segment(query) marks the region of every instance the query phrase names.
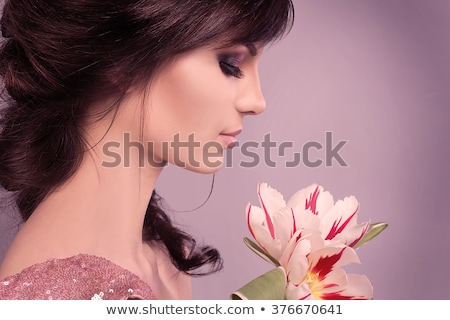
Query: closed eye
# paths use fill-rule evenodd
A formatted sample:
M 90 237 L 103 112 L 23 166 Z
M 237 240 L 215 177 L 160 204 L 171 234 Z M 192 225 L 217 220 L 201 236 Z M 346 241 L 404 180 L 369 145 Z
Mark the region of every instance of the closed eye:
M 219 64 L 221 69 L 224 74 L 238 78 L 242 78 L 243 76 L 243 72 L 240 68 L 229 63 L 225 61 L 219 61 Z
M 219 65 L 223 73 L 226 75 L 232 76 L 238 78 L 242 78 L 244 74 L 242 70 L 240 69 L 240 65 L 246 56 L 243 54 L 224 54 L 219 56 Z

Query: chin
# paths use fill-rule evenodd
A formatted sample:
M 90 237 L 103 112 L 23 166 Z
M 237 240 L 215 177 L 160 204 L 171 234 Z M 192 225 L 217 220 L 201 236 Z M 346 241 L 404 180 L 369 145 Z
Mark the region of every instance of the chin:
M 204 165 L 192 167 L 193 166 L 189 166 L 183 167 L 187 170 L 197 173 L 206 174 L 210 174 L 215 173 L 220 170 L 223 166 L 223 161 L 220 165 L 212 166 L 208 166 Z
M 193 172 L 205 174 L 209 174 L 214 173 L 220 170 L 224 165 L 224 158 L 225 157 L 221 156 L 219 157 L 211 158 L 211 159 L 205 162 L 200 163 L 193 163 L 195 164 L 187 163 L 186 165 L 182 166 L 179 165 L 177 166 Z M 178 165 L 174 163 L 173 165 Z
M 207 174 L 214 173 L 221 169 L 225 165 L 224 149 L 221 149 L 220 151 L 214 154 L 202 153 L 198 153 L 191 157 L 187 154 L 183 154 L 177 161 L 173 158 L 168 161 L 173 165 L 193 172 Z

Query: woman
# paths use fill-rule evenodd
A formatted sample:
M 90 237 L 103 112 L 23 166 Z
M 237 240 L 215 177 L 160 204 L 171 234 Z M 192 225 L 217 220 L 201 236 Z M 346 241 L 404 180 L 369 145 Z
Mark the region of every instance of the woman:
M 6 39 L 0 57 L 0 70 L 9 99 L 2 118 L 0 141 L 0 184 L 15 195 L 16 202 L 25 222 L 12 244 L 0 268 L 0 299 L 191 299 L 190 276 L 210 273 L 221 269 L 220 255 L 214 248 L 197 245 L 192 237 L 173 226 L 163 209 L 154 188 L 158 176 L 167 162 L 201 173 L 214 173 L 220 166 L 225 148 L 232 146 L 241 128 L 243 116 L 262 113 L 266 104 L 260 90 L 257 66 L 265 45 L 283 35 L 292 24 L 293 6 L 290 0 L 219 1 L 203 0 L 131 1 L 66 0 L 44 1 L 15 0 L 6 2 L 2 20 L 2 32 Z

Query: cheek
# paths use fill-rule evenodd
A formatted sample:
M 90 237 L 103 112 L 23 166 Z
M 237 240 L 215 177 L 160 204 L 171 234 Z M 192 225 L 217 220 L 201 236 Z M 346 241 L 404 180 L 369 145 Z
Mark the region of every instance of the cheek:
M 170 127 L 171 131 L 181 132 L 186 134 L 195 133 L 201 135 L 203 131 L 216 129 L 220 130 L 226 116 L 231 111 L 234 92 L 232 82 L 217 71 L 215 64 L 209 63 L 200 64 L 198 61 L 185 61 L 176 65 L 154 88 L 154 98 L 152 104 L 153 111 L 149 115 L 159 119 L 158 123 L 164 123 Z
M 154 82 L 150 89 L 146 105 L 145 128 L 144 140 L 154 142 L 154 149 L 148 154 L 153 154 L 155 159 L 164 159 L 172 162 L 174 156 L 172 148 L 169 148 L 169 154 L 164 154 L 162 145 L 173 142 L 177 134 L 179 141 L 189 141 L 189 135 L 195 132 L 195 141 L 200 142 L 202 146 L 207 142 L 215 141 L 232 115 L 233 109 L 233 98 L 234 90 L 233 83 L 230 78 L 225 77 L 216 69 L 215 65 L 198 63 L 198 59 L 194 61 L 176 64 L 170 71 L 164 74 Z M 202 158 L 202 148 L 197 148 L 194 156 L 199 162 Z M 187 159 L 190 155 L 183 149 L 176 155 L 183 159 Z
M 226 103 L 231 100 L 227 79 L 221 74 L 215 62 L 210 62 L 201 64 L 196 61 L 190 63 L 187 61 L 177 68 L 171 73 L 169 81 L 167 83 L 170 88 L 173 88 L 173 98 L 177 100 L 175 106 L 181 114 L 187 116 L 191 113 L 195 113 L 199 115 L 203 114 L 207 115 L 218 111 L 218 106 Z

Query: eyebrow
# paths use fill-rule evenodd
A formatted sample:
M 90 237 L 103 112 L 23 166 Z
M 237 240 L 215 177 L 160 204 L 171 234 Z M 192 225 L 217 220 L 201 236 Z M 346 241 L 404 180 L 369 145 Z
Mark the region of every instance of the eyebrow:
M 258 50 L 255 45 L 254 43 L 246 43 L 245 45 L 248 49 L 251 56 L 256 56 L 258 52 Z
M 230 48 L 230 47 L 239 46 L 247 48 L 247 51 L 248 49 L 250 55 L 254 57 L 255 56 L 257 55 L 259 50 L 258 46 L 254 43 L 253 42 L 249 42 L 245 43 L 241 42 L 242 43 L 233 43 L 226 45 L 213 48 L 216 50 L 226 50 Z

